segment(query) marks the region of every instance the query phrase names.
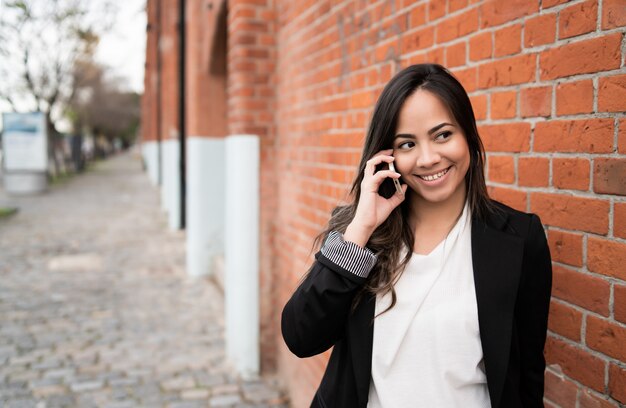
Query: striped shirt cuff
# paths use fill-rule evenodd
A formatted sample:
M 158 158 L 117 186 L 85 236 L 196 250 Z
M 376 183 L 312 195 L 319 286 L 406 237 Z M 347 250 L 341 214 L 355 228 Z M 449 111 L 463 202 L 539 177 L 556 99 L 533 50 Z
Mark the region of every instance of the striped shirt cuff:
M 365 278 L 368 276 L 377 261 L 377 257 L 372 251 L 367 248 L 363 248 L 353 242 L 345 241 L 341 232 L 337 231 L 332 231 L 328 236 L 324 244 L 321 249 L 322 254 L 329 260 L 348 271 L 360 277 Z

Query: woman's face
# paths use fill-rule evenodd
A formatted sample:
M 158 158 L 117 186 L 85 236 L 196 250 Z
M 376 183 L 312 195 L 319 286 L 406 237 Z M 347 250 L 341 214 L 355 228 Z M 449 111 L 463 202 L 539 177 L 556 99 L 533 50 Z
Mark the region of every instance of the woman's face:
M 470 164 L 470 155 L 465 135 L 445 105 L 433 93 L 420 89 L 407 98 L 400 111 L 397 129 L 393 144 L 396 170 L 401 174 L 402 179 L 413 193 L 415 199 L 433 203 L 445 203 L 460 196 L 465 197 L 465 177 Z

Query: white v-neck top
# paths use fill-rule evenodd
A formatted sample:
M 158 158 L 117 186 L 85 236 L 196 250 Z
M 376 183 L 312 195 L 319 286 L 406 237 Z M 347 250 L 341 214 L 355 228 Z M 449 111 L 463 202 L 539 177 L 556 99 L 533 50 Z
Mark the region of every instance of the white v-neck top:
M 467 202 L 461 216 L 446 238 L 428 255 L 414 254 L 395 287 L 397 302 L 394 307 L 374 320 L 374 329 L 372 363 L 368 408 L 461 407 L 474 408 L 491 407 L 483 361 L 483 355 L 479 332 L 477 305 L 474 283 L 471 250 L 471 219 Z M 376 315 L 386 309 L 391 301 L 391 293 L 376 299 Z

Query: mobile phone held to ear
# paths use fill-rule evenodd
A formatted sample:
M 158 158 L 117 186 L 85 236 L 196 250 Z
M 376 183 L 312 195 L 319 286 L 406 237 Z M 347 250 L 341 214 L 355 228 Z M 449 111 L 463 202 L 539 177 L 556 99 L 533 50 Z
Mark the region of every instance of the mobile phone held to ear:
M 397 193 L 401 194 L 403 193 L 401 185 L 399 179 L 392 179 Z M 389 169 L 394 172 L 396 172 L 393 162 L 389 162 Z
M 378 194 L 382 196 L 387 199 L 391 197 L 397 192 L 402 193 L 401 183 L 399 179 L 394 179 L 387 177 L 381 184 L 378 190 Z M 395 172 L 396 171 L 393 163 L 388 163 L 388 169 Z M 377 171 L 386 170 L 383 166 L 385 166 L 384 162 L 379 169 L 377 165 Z

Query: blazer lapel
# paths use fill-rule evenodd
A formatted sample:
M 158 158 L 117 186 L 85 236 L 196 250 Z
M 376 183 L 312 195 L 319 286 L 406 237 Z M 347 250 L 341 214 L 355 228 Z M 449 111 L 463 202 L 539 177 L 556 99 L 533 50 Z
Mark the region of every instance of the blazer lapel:
M 372 353 L 373 341 L 373 319 L 375 312 L 375 297 L 368 293 L 363 298 L 350 318 L 348 325 L 348 332 L 353 368 L 357 390 L 358 404 L 359 407 L 365 407 L 369 392 L 369 387 L 371 372 Z
M 515 302 L 520 278 L 523 253 L 523 239 L 502 231 L 506 223 L 506 214 L 496 214 L 486 223 L 475 218 L 472 221 L 472 258 L 477 302 L 480 333 L 489 392 L 492 406 L 498 408 L 509 362 Z

